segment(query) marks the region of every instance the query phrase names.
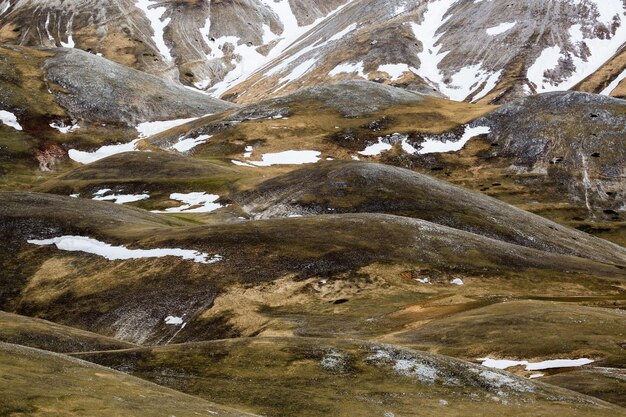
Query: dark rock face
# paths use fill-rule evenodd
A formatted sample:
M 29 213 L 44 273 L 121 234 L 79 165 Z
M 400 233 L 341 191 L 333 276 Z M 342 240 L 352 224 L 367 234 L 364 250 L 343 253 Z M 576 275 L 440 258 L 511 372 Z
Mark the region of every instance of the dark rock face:
M 488 152 L 490 156 L 511 160 L 511 170 L 520 173 L 533 173 L 545 176 L 578 201 L 584 202 L 591 216 L 597 215 L 608 209 L 622 213 L 626 208 L 626 101 L 587 93 L 568 92 L 564 93 L 550 93 L 522 99 L 501 108 L 474 123 L 490 126 L 492 130 L 487 140 L 495 145 Z

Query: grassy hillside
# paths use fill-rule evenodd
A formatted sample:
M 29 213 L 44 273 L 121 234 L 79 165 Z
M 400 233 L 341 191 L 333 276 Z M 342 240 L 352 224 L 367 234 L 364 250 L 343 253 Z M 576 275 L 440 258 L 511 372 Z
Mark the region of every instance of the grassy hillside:
M 266 416 L 315 416 L 321 413 L 339 416 L 370 415 L 388 415 L 417 416 L 443 413 L 448 416 L 465 416 L 469 415 L 496 416 L 505 413 L 520 416 L 543 415 L 566 416 L 604 416 L 614 413 L 622 415 L 623 409 L 564 390 L 442 356 L 428 354 L 400 347 L 350 340 L 283 338 L 254 338 L 112 352 L 79 355 L 114 368 L 130 370 L 132 374 L 208 399 L 217 399 L 228 404 L 242 404 L 253 407 Z
M 233 417 L 251 415 L 214 404 L 204 400 L 187 395 L 99 366 L 69 357 L 35 349 L 0 342 L 0 357 L 2 401 L 0 407 L 0 415 L 47 416 L 53 415 L 74 416 L 151 416 L 211 416 L 216 414 Z

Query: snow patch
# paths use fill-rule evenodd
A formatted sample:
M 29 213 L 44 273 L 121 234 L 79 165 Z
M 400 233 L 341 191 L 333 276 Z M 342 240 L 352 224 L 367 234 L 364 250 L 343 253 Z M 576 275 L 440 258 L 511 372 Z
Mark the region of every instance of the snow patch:
M 59 122 L 53 122 L 48 125 L 52 128 L 55 129 L 64 134 L 67 134 L 75 131 L 79 129 L 80 129 L 80 127 L 77 123 L 70 125 L 65 125 L 63 121 Z
M 360 154 L 364 156 L 376 156 L 381 154 L 382 152 L 390 150 L 396 144 L 400 143 L 403 151 L 413 155 L 419 151 L 408 142 L 408 135 L 404 135 L 399 133 L 395 133 L 384 137 L 379 137 L 377 142 L 373 144 L 368 146 L 365 150 L 358 152 Z
M 23 130 L 22 126 L 18 123 L 17 118 L 12 112 L 9 112 L 4 110 L 0 110 L 0 122 L 5 125 L 10 127 L 16 130 L 21 131 Z
M 183 322 L 183 318 L 174 316 L 167 316 L 164 320 L 165 323 L 169 325 L 181 325 L 185 322 Z
M 503 22 L 496 26 L 488 28 L 486 31 L 488 35 L 492 36 L 496 36 L 503 33 L 507 32 L 516 26 L 517 22 L 515 21 L 513 22 Z
M 189 138 L 183 137 L 179 138 L 177 143 L 169 147 L 168 149 L 173 149 L 179 152 L 184 153 L 189 151 L 201 144 L 207 143 L 205 142 L 213 136 L 210 135 L 201 135 L 196 138 Z
M 60 250 L 74 252 L 84 252 L 100 256 L 110 260 L 122 260 L 152 258 L 158 258 L 170 256 L 178 257 L 184 260 L 190 260 L 197 263 L 206 264 L 218 263 L 223 258 L 219 255 L 212 256 L 195 250 L 175 249 L 129 249 L 123 246 L 113 246 L 97 240 L 81 236 L 63 236 L 55 238 L 39 240 L 35 239 L 29 240 L 27 242 L 34 245 L 43 246 L 54 245 Z
M 10 8 L 11 4 L 9 0 L 3 0 L 1 4 L 0 2 L 0 15 L 4 14 L 9 8 Z
M 357 153 L 364 156 L 378 156 L 383 152 L 392 149 L 392 145 L 383 141 L 383 138 L 379 138 L 377 143 L 375 143 L 367 147 L 362 151 Z
M 265 167 L 275 165 L 297 165 L 313 163 L 317 163 L 320 159 L 321 152 L 308 150 L 299 151 L 292 150 L 283 152 L 263 154 L 262 161 L 250 161 L 251 164 L 261 167 Z
M 198 117 L 192 118 L 163 121 L 145 122 L 137 125 L 136 129 L 139 135 L 139 139 L 136 139 L 128 143 L 111 145 L 104 146 L 93 152 L 80 151 L 75 149 L 69 150 L 68 154 L 71 159 L 82 164 L 89 164 L 120 153 L 135 151 L 137 144 L 141 139 L 146 138 L 198 119 Z
M 195 118 L 179 119 L 165 121 L 161 121 L 147 122 L 141 123 L 136 126 L 140 138 L 146 138 L 179 126 L 190 122 L 198 119 L 198 117 L 193 117 Z
M 150 195 L 146 192 L 137 195 L 125 194 L 112 194 L 106 195 L 112 190 L 108 189 L 104 189 L 106 190 L 101 190 L 94 194 L 93 200 L 100 201 L 111 201 L 117 204 L 125 204 L 145 200 L 150 198 Z
M 75 47 L 75 43 L 73 39 L 72 33 L 73 21 L 73 16 L 69 21 L 67 25 L 67 42 L 60 41 L 62 47 L 67 48 L 73 48 Z
M 590 359 L 584 358 L 572 360 L 564 359 L 548 360 L 536 363 L 530 363 L 526 366 L 526 370 L 532 371 L 537 370 L 553 369 L 558 368 L 573 367 L 577 367 L 584 366 L 590 364 L 595 361 Z
M 499 369 L 505 369 L 517 366 L 525 366 L 525 369 L 530 371 L 550 369 L 572 367 L 578 367 L 590 364 L 594 362 L 594 360 L 584 358 L 572 360 L 568 359 L 563 359 L 549 360 L 538 362 L 521 361 L 502 359 L 480 358 L 481 365 L 492 368 Z
M 73 149 L 69 150 L 68 155 L 72 160 L 82 164 L 89 164 L 114 155 L 126 152 L 131 152 L 136 150 L 136 146 L 140 139 L 136 139 L 128 143 L 104 146 L 93 152 L 80 151 Z
M 411 67 L 407 64 L 401 63 L 395 64 L 388 64 L 380 65 L 376 71 L 381 72 L 387 73 L 390 77 L 390 81 L 396 81 L 404 76 L 404 74 L 408 72 L 412 72 L 417 73 L 417 69 Z
M 155 213 L 207 213 L 212 212 L 225 206 L 215 202 L 221 197 L 218 195 L 207 194 L 203 192 L 193 192 L 188 194 L 178 193 L 174 193 L 170 195 L 170 199 L 184 203 L 181 206 L 167 209 L 163 211 L 152 211 Z
M 368 78 L 364 71 L 364 64 L 362 61 L 357 63 L 344 63 L 338 65 L 329 72 L 329 75 L 334 77 L 340 74 L 351 74 L 355 73 L 363 78 Z
M 477 136 L 490 133 L 491 129 L 486 126 L 480 126 L 476 127 L 466 127 L 465 131 L 461 138 L 457 141 L 442 141 L 432 138 L 427 138 L 421 145 L 422 148 L 418 152 L 421 154 L 440 153 L 452 152 L 461 150 L 470 139 Z
M 194 118 L 139 123 L 136 127 L 140 137 L 128 143 L 111 145 L 104 146 L 93 152 L 80 151 L 75 149 L 69 150 L 68 154 L 71 159 L 82 164 L 89 164 L 98 161 L 107 157 L 126 152 L 131 152 L 136 150 L 137 143 L 142 139 L 147 137 L 152 136 L 170 129 L 198 119 L 197 117 Z M 185 146 L 190 145 L 186 141 Z
M 243 167 L 245 167 L 258 168 L 254 165 L 252 165 L 248 163 L 236 160 L 231 160 L 231 162 L 235 165 Z
M 484 87 L 479 91 L 475 93 L 472 99 L 472 103 L 476 102 L 484 97 L 495 88 L 504 70 L 500 70 L 488 76 L 484 83 Z
M 68 42 L 66 43 L 61 41 L 61 43 L 62 47 L 67 48 L 73 48 L 75 47 L 75 43 L 73 40 L 72 34 L 69 34 L 68 37 Z

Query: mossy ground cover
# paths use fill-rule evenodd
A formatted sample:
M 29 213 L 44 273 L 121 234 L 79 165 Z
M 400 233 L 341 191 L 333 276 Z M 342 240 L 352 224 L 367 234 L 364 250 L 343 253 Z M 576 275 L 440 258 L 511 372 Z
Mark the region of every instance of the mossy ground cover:
M 621 413 L 622 409 L 605 404 L 595 404 L 574 394 L 545 385 L 534 385 L 523 380 L 510 381 L 509 388 L 496 387 L 501 374 L 486 372 L 461 362 L 405 349 L 355 340 L 292 338 L 249 338 L 162 347 L 87 354 L 78 356 L 118 369 L 130 369 L 133 374 L 208 399 L 218 399 L 227 404 L 243 404 L 269 416 L 285 416 L 290 415 L 315 416 L 321 413 L 342 416 L 388 414 L 414 416 L 443 413 L 453 416 L 472 414 L 491 416 L 503 412 L 518 415 L 570 415 L 601 416 L 614 412 Z M 510 389 L 517 384 L 520 390 Z
M 0 404 L 0 415 L 13 416 L 18 415 L 41 416 L 59 415 L 68 416 L 145 416 L 166 415 L 193 416 L 206 416 L 218 414 L 231 417 L 252 415 L 216 405 L 204 400 L 180 393 L 103 367 L 49 352 L 0 342 L 0 388 L 2 392 L 2 400 Z

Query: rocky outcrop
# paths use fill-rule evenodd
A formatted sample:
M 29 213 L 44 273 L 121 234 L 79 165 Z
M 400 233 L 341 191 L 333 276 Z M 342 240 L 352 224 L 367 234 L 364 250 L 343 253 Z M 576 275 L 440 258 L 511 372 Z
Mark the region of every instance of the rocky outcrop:
M 111 123 L 123 123 L 133 126 L 140 122 L 186 118 L 222 112 L 237 106 L 200 93 L 192 91 L 164 79 L 123 66 L 86 52 L 75 49 L 58 49 L 56 54 L 45 62 L 46 79 L 64 88 L 56 93 L 56 99 L 75 119 Z
M 321 107 L 334 109 L 346 117 L 357 117 L 369 114 L 389 107 L 422 102 L 424 97 L 415 93 L 368 81 L 350 80 L 339 82 L 335 84 L 325 84 L 311 87 L 286 96 L 271 99 L 247 106 L 232 115 L 228 120 L 240 121 L 258 118 L 284 116 L 288 114 L 291 107 L 304 103 L 318 103 Z
M 551 93 L 523 99 L 502 107 L 475 123 L 492 127 L 487 139 L 493 146 L 489 149 L 487 157 L 510 159 L 510 170 L 518 174 L 531 173 L 544 176 L 573 199 L 585 205 L 591 218 L 598 216 L 610 216 L 626 210 L 626 118 L 624 114 L 626 101 L 592 94 L 571 92 L 567 93 Z

